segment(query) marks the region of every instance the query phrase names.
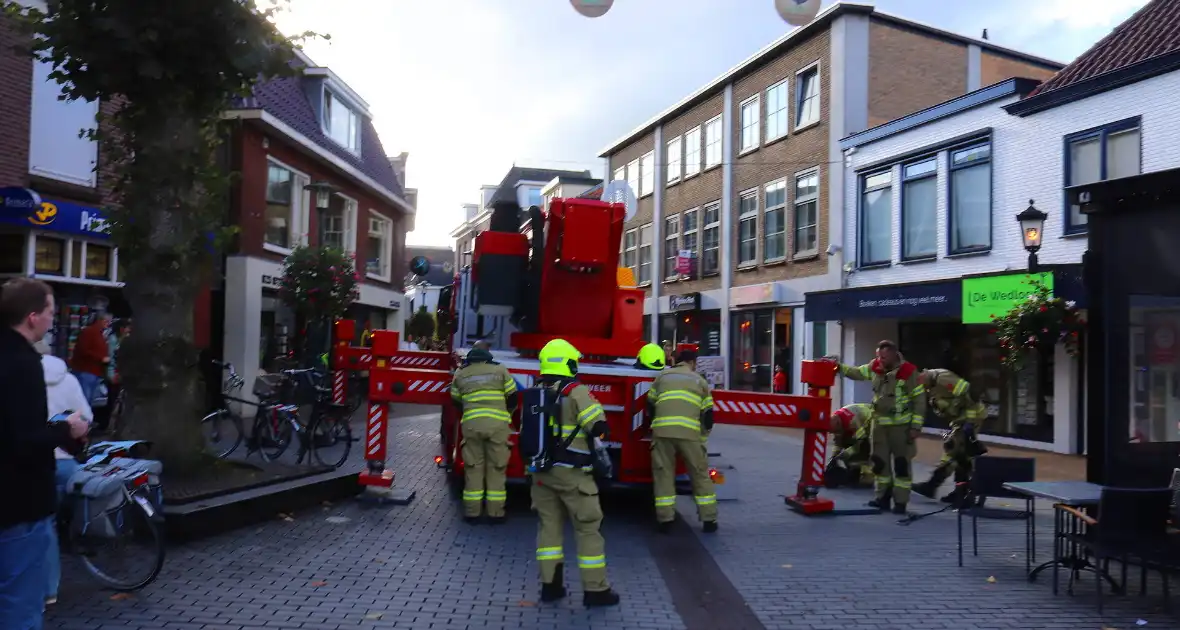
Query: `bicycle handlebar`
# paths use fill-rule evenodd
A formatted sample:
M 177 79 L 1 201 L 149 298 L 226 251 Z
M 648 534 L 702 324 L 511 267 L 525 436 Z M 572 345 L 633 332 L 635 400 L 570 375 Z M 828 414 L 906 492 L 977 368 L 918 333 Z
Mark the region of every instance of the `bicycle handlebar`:
M 306 368 L 302 369 L 297 369 L 281 370 L 280 373 L 284 375 L 291 376 L 297 376 L 312 373 L 318 370 L 315 368 Z

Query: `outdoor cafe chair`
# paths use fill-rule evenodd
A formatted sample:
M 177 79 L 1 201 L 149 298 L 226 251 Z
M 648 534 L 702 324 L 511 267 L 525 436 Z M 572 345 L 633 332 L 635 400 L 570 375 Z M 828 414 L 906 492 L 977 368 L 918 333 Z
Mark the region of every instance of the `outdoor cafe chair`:
M 963 567 L 963 518 L 971 518 L 973 555 L 978 556 L 978 519 L 1005 520 L 1020 520 L 1025 522 L 1026 554 L 1026 573 L 1030 568 L 1035 555 L 1035 517 L 1033 497 L 1021 494 L 1004 488 L 1005 483 L 1035 482 L 1036 459 L 1030 458 L 980 456 L 975 460 L 973 473 L 968 486 L 969 490 L 965 504 L 958 511 L 958 564 Z M 1023 510 L 989 506 L 985 503 L 989 498 L 1023 502 Z

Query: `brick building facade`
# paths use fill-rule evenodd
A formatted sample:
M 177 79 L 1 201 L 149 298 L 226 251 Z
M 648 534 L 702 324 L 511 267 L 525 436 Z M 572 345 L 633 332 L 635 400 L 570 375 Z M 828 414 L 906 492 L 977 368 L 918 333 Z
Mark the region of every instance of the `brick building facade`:
M 645 305 L 651 339 L 701 344 L 702 355 L 727 356 L 729 387 L 768 390 L 775 366 L 787 370 L 794 388 L 797 361 L 838 346 L 840 335 L 837 326 L 805 325 L 802 310 L 805 292 L 841 287 L 844 188 L 838 140 L 850 134 L 977 89 L 986 78 L 1005 73 L 1043 79 L 1052 75 L 1061 64 L 892 16 L 865 5 L 841 3 L 828 8 L 811 23 L 788 33 L 733 69 L 607 147 L 601 154 L 609 180 L 628 180 L 638 196 L 638 208 L 623 239 L 623 265 L 632 267 L 650 297 Z

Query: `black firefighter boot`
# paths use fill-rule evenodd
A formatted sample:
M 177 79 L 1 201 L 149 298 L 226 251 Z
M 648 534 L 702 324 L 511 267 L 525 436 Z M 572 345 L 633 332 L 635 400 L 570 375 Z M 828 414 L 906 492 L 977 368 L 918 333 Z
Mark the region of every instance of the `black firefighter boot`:
M 877 509 L 886 512 L 890 510 L 892 499 L 892 488 L 888 488 L 882 497 L 871 500 L 867 503 L 868 507 Z
M 942 502 L 954 505 L 960 504 L 966 497 L 968 493 L 968 484 L 970 477 L 969 471 L 965 470 L 964 466 L 960 465 L 956 470 L 954 476 L 955 486 L 953 490 L 941 499 Z
M 566 597 L 567 591 L 563 583 L 563 579 L 564 567 L 563 563 L 557 564 L 553 580 L 551 583 L 542 583 L 541 594 L 541 601 L 546 603 L 556 601 Z
M 950 475 L 945 467 L 936 467 L 930 478 L 926 481 L 912 485 L 912 492 L 916 493 L 927 498 L 933 499 L 938 489 L 946 480 Z
M 583 604 L 586 608 L 614 606 L 619 604 L 620 600 L 620 596 L 612 590 L 609 589 L 604 591 L 584 591 Z

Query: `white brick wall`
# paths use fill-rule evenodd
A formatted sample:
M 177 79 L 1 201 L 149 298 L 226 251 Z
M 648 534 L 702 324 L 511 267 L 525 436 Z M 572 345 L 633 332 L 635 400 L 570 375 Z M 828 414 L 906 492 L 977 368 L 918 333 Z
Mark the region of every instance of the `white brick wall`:
M 1087 245 L 1085 235 L 1064 237 L 1064 135 L 1141 115 L 1141 138 L 1142 172 L 1151 172 L 1180 166 L 1180 115 L 1176 114 L 1175 103 L 1180 95 L 1180 72 L 1174 72 L 1023 118 L 1007 114 L 1001 107 L 1015 101 L 1016 97 L 1000 100 L 857 148 L 846 160 L 845 247 L 848 261 L 858 261 L 858 170 L 866 166 L 987 127 L 992 127 L 993 203 L 992 252 L 947 258 L 947 153 L 939 155 L 938 236 L 938 259 L 932 262 L 900 263 L 900 166 L 894 166 L 893 223 L 893 264 L 887 268 L 858 270 L 848 278 L 850 288 L 960 277 L 964 275 L 1026 269 L 1027 260 L 1015 216 L 1034 198 L 1039 209 L 1049 214 L 1039 261 L 1044 264 L 1079 263 Z

